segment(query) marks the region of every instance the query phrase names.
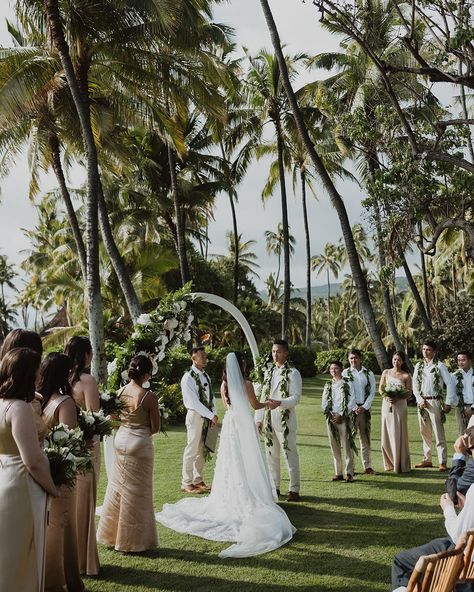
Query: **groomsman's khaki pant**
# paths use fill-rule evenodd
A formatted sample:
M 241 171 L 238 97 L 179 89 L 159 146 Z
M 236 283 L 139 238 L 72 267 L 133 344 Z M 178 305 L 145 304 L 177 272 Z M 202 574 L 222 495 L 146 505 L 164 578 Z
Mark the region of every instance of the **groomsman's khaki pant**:
M 346 476 L 349 475 L 354 475 L 354 452 L 350 446 L 347 429 L 345 421 L 342 421 L 342 423 L 334 425 L 339 434 L 340 442 L 338 442 L 332 431 L 331 425 L 327 422 L 327 429 L 334 462 L 335 475 L 343 475 L 342 448 L 344 449 L 345 471 Z
M 187 444 L 185 448 L 183 456 L 182 479 L 182 487 L 200 483 L 204 480 L 202 476 L 204 464 L 204 443 L 202 433 L 204 418 L 193 410 L 188 410 L 185 423 L 187 431 Z
M 444 426 L 441 420 L 441 411 L 438 401 L 434 399 L 425 400 L 428 406 L 425 410 L 426 420 L 422 415 L 419 409 L 418 413 L 420 432 L 423 443 L 423 450 L 424 460 L 432 462 L 432 437 L 434 432 L 437 450 L 439 464 L 447 464 L 447 447 Z
M 458 435 L 462 435 L 466 431 L 468 422 L 469 422 L 470 416 L 469 418 L 466 414 L 466 420 L 464 421 L 459 407 L 456 407 L 455 410 L 456 419 L 458 427 Z
M 370 435 L 369 431 L 369 437 L 367 437 L 366 429 L 368 418 L 367 411 L 356 416 L 356 421 L 355 423 L 359 436 L 361 455 L 361 457 L 364 469 L 372 468 L 371 459 L 371 452 Z
M 276 488 L 280 490 L 280 451 L 283 451 L 289 476 L 289 492 L 294 492 L 299 493 L 300 489 L 300 470 L 299 457 L 296 445 L 296 432 L 292 430 L 289 431 L 288 438 L 288 450 L 284 450 L 283 445 L 284 439 L 282 431 L 277 431 L 273 428 L 273 444 L 271 448 L 265 447 L 267 458 L 267 462 Z

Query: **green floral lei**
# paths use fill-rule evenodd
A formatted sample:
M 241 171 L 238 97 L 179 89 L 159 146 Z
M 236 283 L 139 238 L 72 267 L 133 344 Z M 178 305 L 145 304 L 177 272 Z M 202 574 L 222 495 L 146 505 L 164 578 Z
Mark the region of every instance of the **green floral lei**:
M 444 410 L 444 403 L 441 385 L 441 374 L 439 369 L 438 362 L 434 362 L 434 366 L 430 371 L 433 375 L 434 395 L 440 410 L 440 416 L 442 423 L 445 423 L 446 417 Z M 423 378 L 424 362 L 421 361 L 416 364 L 417 371 L 417 387 L 421 397 L 422 391 L 422 384 Z M 425 409 L 418 407 L 418 411 L 423 419 L 426 421 L 428 420 L 428 415 Z
M 349 412 L 348 405 L 350 394 L 350 384 L 351 379 L 344 377 L 341 379 L 345 382 L 342 387 L 344 394 L 342 408 L 342 415 L 345 423 L 349 441 L 350 448 L 357 454 L 358 452 L 355 442 L 355 435 L 356 433 L 354 417 L 354 413 Z M 332 394 L 332 380 L 326 382 L 323 392 L 323 396 L 326 395 L 327 399 L 327 405 L 323 412 L 325 416 L 332 433 L 338 444 L 341 444 L 340 439 L 340 434 L 331 419 L 333 399 Z
M 196 384 L 198 391 L 199 400 L 209 411 L 213 412 L 213 406 L 214 398 L 212 394 L 211 387 L 211 383 L 210 379 L 208 375 L 205 371 L 201 371 L 208 382 L 209 388 L 209 399 L 208 399 L 205 387 L 202 383 L 197 373 L 191 368 L 190 373 Z M 202 430 L 203 434 L 203 437 L 205 437 L 210 421 L 208 418 L 204 418 L 203 426 Z M 212 457 L 211 453 L 208 449 L 204 447 L 204 457 L 206 461 Z
M 456 379 L 456 393 L 459 399 L 458 406 L 460 410 L 462 421 L 466 428 L 468 421 L 465 411 L 464 392 L 464 382 L 463 375 L 460 368 L 453 373 Z M 473 389 L 474 387 L 474 381 L 473 383 Z
M 265 444 L 271 454 L 271 449 L 273 445 L 273 428 L 271 420 L 271 408 L 265 408 L 264 417 L 264 425 L 263 429 Z M 287 362 L 281 368 L 281 372 L 279 384 L 279 391 L 282 400 L 288 398 L 288 394 L 289 374 L 292 369 Z M 283 448 L 285 451 L 289 450 L 288 443 L 289 428 L 288 423 L 290 413 L 290 409 L 285 409 L 280 406 L 281 423 L 283 430 Z M 263 389 L 264 403 L 269 400 L 271 392 L 271 382 L 276 367 L 274 366 L 264 373 Z

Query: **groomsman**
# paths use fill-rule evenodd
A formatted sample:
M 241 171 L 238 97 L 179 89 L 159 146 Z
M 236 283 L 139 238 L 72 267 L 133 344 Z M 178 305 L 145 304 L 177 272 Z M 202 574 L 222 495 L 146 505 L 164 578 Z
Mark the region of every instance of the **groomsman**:
M 424 341 L 422 347 L 423 361 L 416 364 L 413 379 L 413 390 L 418 406 L 418 416 L 421 436 L 423 443 L 423 461 L 415 465 L 415 468 L 432 467 L 432 436 L 434 431 L 440 472 L 445 472 L 447 468 L 447 450 L 444 426 L 444 411 L 443 388 L 447 387 L 449 394 L 451 387 L 451 376 L 445 365 L 436 359 L 437 347 L 433 341 Z
M 204 435 L 203 430 L 204 422 L 209 422 L 209 429 L 215 429 L 218 420 L 214 398 L 211 391 L 211 381 L 204 369 L 207 363 L 207 355 L 204 347 L 197 347 L 192 349 L 191 357 L 192 363 L 190 370 L 185 373 L 181 381 L 181 387 L 184 405 L 187 410 L 186 418 L 187 442 L 183 456 L 182 479 L 181 490 L 187 493 L 201 493 L 209 489 L 204 482 L 202 474 L 204 465 Z
M 448 414 L 452 407 L 456 407 L 455 412 L 458 425 L 458 434 L 460 435 L 464 433 L 471 417 L 473 413 L 474 399 L 474 380 L 472 364 L 472 357 L 469 351 L 460 351 L 457 355 L 458 370 L 451 374 L 452 378 L 451 389 L 448 390 L 448 395 L 446 401 L 445 412 Z
M 376 388 L 376 382 L 373 372 L 362 366 L 361 351 L 357 349 L 350 349 L 348 356 L 350 367 L 345 369 L 342 375 L 353 382 L 356 402 L 355 415 L 356 413 L 355 426 L 358 432 L 361 450 L 361 456 L 365 474 L 374 474 L 371 459 L 371 406 L 374 399 Z
M 327 420 L 327 431 L 333 456 L 335 472 L 332 481 L 344 481 L 342 457 L 342 447 L 344 451 L 344 465 L 346 477 L 346 482 L 352 482 L 354 473 L 354 450 L 355 446 L 353 440 L 353 413 L 357 406 L 353 381 L 342 375 L 343 365 L 338 361 L 332 361 L 329 367 L 329 371 L 332 377 L 332 382 L 327 382 L 323 390 L 322 401 L 322 408 Z
M 297 423 L 296 414 L 296 405 L 301 401 L 302 381 L 299 371 L 288 365 L 289 348 L 286 340 L 274 340 L 272 347 L 272 357 L 274 364 L 265 374 L 264 381 L 261 387 L 260 398 L 261 402 L 270 401 L 270 408 L 266 410 L 258 410 L 255 415 L 255 420 L 259 431 L 263 432 L 268 465 L 278 494 L 280 489 L 280 461 L 281 451 L 284 455 L 289 475 L 289 490 L 286 500 L 290 502 L 300 502 L 300 466 L 296 440 Z

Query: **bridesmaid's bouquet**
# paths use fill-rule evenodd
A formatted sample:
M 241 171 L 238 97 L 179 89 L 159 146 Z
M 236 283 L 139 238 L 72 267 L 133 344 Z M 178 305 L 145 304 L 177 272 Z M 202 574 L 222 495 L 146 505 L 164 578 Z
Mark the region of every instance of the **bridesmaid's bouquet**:
M 51 473 L 53 481 L 57 487 L 64 485 L 68 487 L 74 486 L 77 475 L 85 473 L 92 468 L 91 454 L 86 445 L 80 428 L 71 429 L 64 424 L 61 423 L 52 428 L 45 440 L 44 447 L 44 451 L 49 461 Z
M 390 383 L 386 383 L 382 388 L 382 396 L 392 399 L 397 400 L 401 400 L 410 398 L 410 393 L 403 385 L 399 384 Z M 390 404 L 390 412 L 393 412 L 392 404 Z
M 106 416 L 112 415 L 113 416 L 118 416 L 125 407 L 124 403 L 117 391 L 108 391 L 100 394 L 100 403 L 101 409 Z
M 167 436 L 167 433 L 165 427 L 168 423 L 168 419 L 171 413 L 170 409 L 165 406 L 163 402 L 163 397 L 159 397 L 158 400 L 159 409 L 160 415 L 160 432 Z
M 111 419 L 105 415 L 102 409 L 96 412 L 92 411 L 79 410 L 78 424 L 83 433 L 83 437 L 85 441 L 90 441 L 94 436 L 98 436 L 102 437 L 111 435 L 113 430 L 113 424 Z

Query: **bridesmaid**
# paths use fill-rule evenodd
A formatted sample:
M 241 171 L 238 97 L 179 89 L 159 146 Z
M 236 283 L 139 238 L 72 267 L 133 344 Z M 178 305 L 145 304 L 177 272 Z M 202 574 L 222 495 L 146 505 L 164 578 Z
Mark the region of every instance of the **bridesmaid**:
M 58 492 L 52 480 L 48 462 L 39 445 L 35 430 L 34 415 L 29 404 L 35 395 L 35 381 L 40 362 L 39 354 L 27 348 L 17 348 L 4 353 L 0 366 L 0 542 L 0 590 L 20 592 L 42 592 L 44 588 L 43 575 L 43 557 L 38 561 L 38 542 L 40 542 L 41 554 L 44 547 L 44 541 L 37 541 L 38 528 L 36 523 L 45 521 L 46 495 L 57 496 Z
M 50 592 L 82 592 L 84 588 L 79 571 L 75 509 L 76 505 L 76 487 L 69 488 L 63 485 L 60 489 L 60 496 L 52 501 L 47 529 L 46 543 L 45 591 Z M 66 424 L 69 428 L 75 428 L 77 424 L 77 408 L 71 395 L 71 389 L 69 379 L 72 363 L 66 355 L 58 353 L 50 353 L 41 364 L 39 390 L 42 396 L 43 418 L 49 429 L 60 423 Z
M 406 399 L 392 399 L 384 396 L 382 404 L 382 420 L 381 441 L 384 466 L 385 470 L 397 473 L 409 472 L 411 468 L 407 420 L 408 416 Z M 384 370 L 381 376 L 379 387 L 380 394 L 385 384 L 402 385 L 409 397 L 412 391 L 412 380 L 409 373 L 404 352 L 396 351 L 392 358 L 392 369 Z
M 79 563 L 80 573 L 89 576 L 98 576 L 100 565 L 96 537 L 96 526 L 95 522 L 97 491 L 100 471 L 101 454 L 100 449 L 100 441 L 97 436 L 92 443 L 92 470 L 85 474 L 77 476 L 77 500 L 76 511 Z M 75 336 L 68 341 L 64 353 L 71 359 L 73 367 L 70 377 L 73 398 L 77 406 L 84 410 L 95 411 L 100 410 L 100 396 L 96 380 L 86 370 L 90 368 L 93 355 L 92 348 L 89 338 L 82 336 Z
M 128 372 L 129 384 L 123 388 L 120 395 L 125 404 L 125 408 L 122 412 L 121 424 L 114 441 L 115 453 L 113 469 L 107 488 L 98 527 L 97 538 L 103 545 L 114 546 L 116 550 L 124 552 L 140 552 L 156 547 L 158 542 L 153 503 L 153 442 L 151 436 L 160 430 L 160 416 L 158 403 L 156 397 L 142 386 L 152 377 L 152 364 L 148 357 L 139 354 L 131 362 Z

